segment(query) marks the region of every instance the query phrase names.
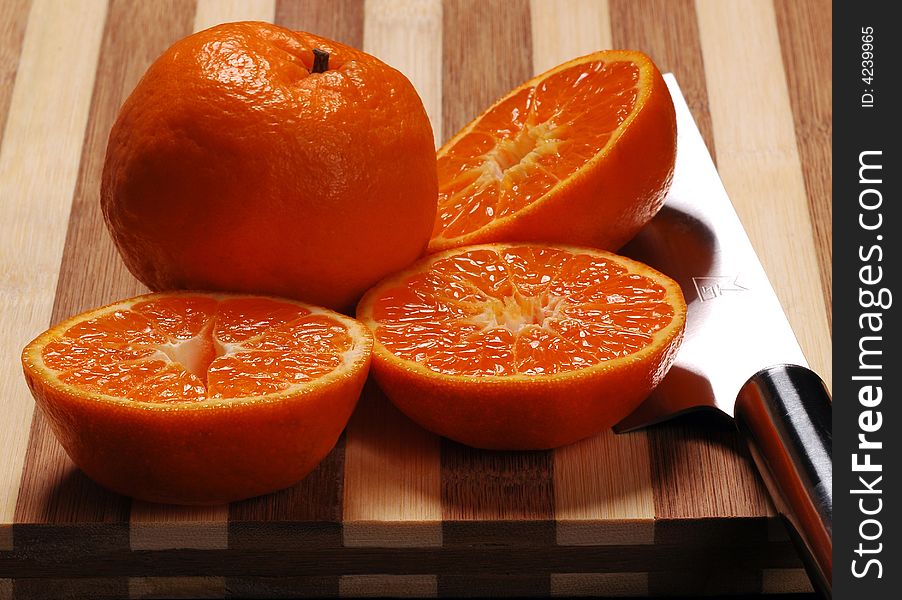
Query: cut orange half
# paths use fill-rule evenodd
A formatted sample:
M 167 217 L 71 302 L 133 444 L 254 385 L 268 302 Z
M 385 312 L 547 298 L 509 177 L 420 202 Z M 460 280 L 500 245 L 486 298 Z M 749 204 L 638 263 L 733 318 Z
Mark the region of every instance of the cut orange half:
M 91 478 L 114 491 L 147 501 L 186 504 L 217 504 L 254 496 L 292 485 L 312 470 L 335 444 L 355 406 L 368 371 L 373 336 L 359 322 L 329 310 L 283 299 L 186 292 L 151 294 L 121 301 L 71 318 L 43 333 L 24 349 L 22 359 L 27 383 L 69 457 Z
M 438 151 L 439 207 L 429 248 L 432 252 L 473 243 L 520 241 L 582 244 L 612 250 L 621 247 L 660 210 L 672 178 L 676 149 L 676 128 L 673 104 L 660 72 L 647 56 L 637 51 L 603 51 L 567 62 L 530 80 L 509 93 L 466 126 Z
M 377 285 L 362 298 L 356 315 L 375 333 L 373 368 L 376 379 L 391 400 L 412 419 L 429 430 L 471 446 L 498 449 L 543 449 L 570 443 L 610 427 L 631 412 L 664 377 L 672 363 L 684 331 L 686 306 L 678 284 L 642 263 L 604 251 L 568 246 L 496 244 L 459 248 L 429 256 Z

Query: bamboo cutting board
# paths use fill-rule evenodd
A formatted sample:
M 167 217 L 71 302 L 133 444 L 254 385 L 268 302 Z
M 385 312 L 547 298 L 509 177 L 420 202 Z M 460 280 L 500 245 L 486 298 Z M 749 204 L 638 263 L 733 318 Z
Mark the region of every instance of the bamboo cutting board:
M 479 452 L 427 434 L 398 413 L 371 383 L 338 446 L 313 474 L 291 489 L 227 506 L 187 509 L 134 502 L 96 487 L 71 465 L 29 397 L 17 359 L 23 345 L 47 326 L 79 311 L 144 291 L 124 269 L 104 229 L 98 205 L 99 180 L 107 134 L 120 105 L 151 60 L 176 39 L 221 21 L 259 19 L 314 32 L 360 47 L 407 73 L 423 98 L 439 144 L 500 95 L 537 72 L 592 50 L 613 47 L 641 48 L 678 79 L 739 213 L 813 367 L 830 383 L 830 11 L 828 1 L 604 0 L 167 0 L 3 0 L 0 4 L 0 475 L 0 598 L 88 598 L 357 596 L 642 595 L 809 590 L 806 577 L 730 424 L 701 417 L 618 437 L 609 432 L 558 451 L 523 453 Z

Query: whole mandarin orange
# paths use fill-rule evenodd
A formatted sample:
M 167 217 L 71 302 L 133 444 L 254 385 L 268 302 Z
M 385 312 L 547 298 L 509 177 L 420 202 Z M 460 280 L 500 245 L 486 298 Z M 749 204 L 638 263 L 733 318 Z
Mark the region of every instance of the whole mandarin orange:
M 191 288 L 268 294 L 291 297 L 338 309 L 350 309 L 365 290 L 386 275 L 402 268 L 422 254 L 431 235 L 437 204 L 436 161 L 432 130 L 419 96 L 404 75 L 370 55 L 331 40 L 261 22 L 235 22 L 217 26 L 179 40 L 152 64 L 123 106 L 110 134 L 102 180 L 101 205 L 111 235 L 129 270 L 152 290 Z

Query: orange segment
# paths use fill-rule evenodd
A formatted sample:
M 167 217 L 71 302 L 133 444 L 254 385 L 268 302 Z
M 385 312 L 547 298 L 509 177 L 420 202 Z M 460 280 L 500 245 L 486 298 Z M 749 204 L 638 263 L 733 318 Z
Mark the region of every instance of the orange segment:
M 312 470 L 336 442 L 355 405 L 368 370 L 372 336 L 361 323 L 332 311 L 293 301 L 270 298 L 185 292 L 153 294 L 122 301 L 72 318 L 43 333 L 25 348 L 22 359 L 27 382 L 58 438 L 75 463 L 99 483 L 121 493 L 155 502 L 218 504 L 256 495 L 291 485 Z
M 333 354 L 345 352 L 353 346 L 353 339 L 347 327 L 327 316 L 315 314 L 305 316 L 283 325 L 271 327 L 260 335 L 244 343 L 243 347 L 265 350 L 285 350 L 290 349 L 308 353 Z
M 218 304 L 216 299 L 202 296 L 188 296 L 164 297 L 137 303 L 131 307 L 131 311 L 140 314 L 151 321 L 155 329 L 168 336 L 175 339 L 188 339 L 197 335 L 208 323 Z
M 319 355 L 278 350 L 266 351 L 237 352 L 217 358 L 210 366 L 208 380 L 210 396 L 219 398 L 259 396 L 285 390 L 292 386 L 312 381 L 336 369 L 342 363 L 340 358 L 335 352 Z
M 178 367 L 169 365 L 165 360 L 140 360 L 134 361 L 77 367 L 59 374 L 59 381 L 84 391 L 140 401 L 148 400 L 148 394 L 155 402 L 180 401 L 195 401 L 204 399 L 204 390 L 202 382 L 195 376 Z M 179 395 L 173 398 L 174 386 L 183 381 Z
M 375 375 L 389 397 L 414 420 L 436 432 L 474 446 L 494 448 L 547 448 L 571 442 L 612 425 L 637 405 L 667 373 L 681 339 L 687 310 L 678 284 L 639 262 L 599 250 L 575 247 L 497 244 L 449 250 L 422 260 L 368 292 L 358 307 L 358 317 L 373 330 L 376 341 L 374 359 Z
M 205 399 L 205 389 L 204 382 L 194 374 L 186 370 L 179 365 L 170 363 L 165 365 L 151 376 L 137 385 L 131 387 L 125 395 L 128 399 L 143 402 L 169 403 L 174 402 L 199 402 Z M 110 388 L 98 390 L 109 394 Z M 130 364 L 127 372 L 131 374 L 133 368 Z
M 643 53 L 631 51 L 605 51 L 570 61 L 519 86 L 475 119 L 440 149 L 437 155 L 439 182 L 438 212 L 430 244 L 431 251 L 480 242 L 521 241 L 583 243 L 614 249 L 632 237 L 660 208 L 671 178 L 675 159 L 675 115 L 670 97 L 659 71 Z
M 44 364 L 48 369 L 63 372 L 80 367 L 89 368 L 99 365 L 118 363 L 146 358 L 154 354 L 156 350 L 151 346 L 142 346 L 137 344 L 127 345 L 115 342 L 107 342 L 103 340 L 94 340 L 63 336 L 58 339 L 48 342 L 43 349 L 42 356 Z
M 225 300 L 221 305 L 215 327 L 215 336 L 218 341 L 225 343 L 240 342 L 249 338 L 263 333 L 272 327 L 293 321 L 310 312 L 301 306 L 277 300 L 266 298 L 237 298 Z
M 42 356 L 46 368 L 56 372 L 60 381 L 82 390 L 142 402 L 195 402 L 213 398 L 253 397 L 285 390 L 294 385 L 312 381 L 333 371 L 341 365 L 353 342 L 348 325 L 334 317 L 333 313 L 311 314 L 311 309 L 293 302 L 259 297 L 218 298 L 208 296 L 164 295 L 153 299 L 123 304 L 96 317 L 76 322 L 43 347 Z
M 63 336 L 72 339 L 82 340 L 87 344 L 121 345 L 134 347 L 141 346 L 150 346 L 167 341 L 167 336 L 162 332 L 156 329 L 148 318 L 134 311 L 117 309 L 98 316 L 74 323 L 70 328 L 66 330 Z
M 610 359 L 631 354 L 652 343 L 654 333 L 672 323 L 675 311 L 663 285 L 642 274 L 631 273 L 610 256 L 586 254 L 560 248 L 517 246 L 497 249 L 464 250 L 434 261 L 427 276 L 414 275 L 387 289 L 375 302 L 372 318 L 378 324 L 375 338 L 397 357 L 420 363 L 439 373 L 479 375 L 492 374 L 548 374 L 588 367 Z M 590 289 L 583 289 L 571 262 L 601 281 Z M 433 326 L 410 327 L 412 320 L 425 321 Z M 490 286 L 485 283 L 489 275 L 497 276 Z M 460 264 L 470 270 L 453 269 Z

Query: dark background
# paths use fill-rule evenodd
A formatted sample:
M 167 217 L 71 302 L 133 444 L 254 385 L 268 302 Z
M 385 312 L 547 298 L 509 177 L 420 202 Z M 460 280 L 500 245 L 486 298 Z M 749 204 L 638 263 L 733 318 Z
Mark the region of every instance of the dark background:
M 858 482 L 851 470 L 851 456 L 857 444 L 859 405 L 857 401 L 858 386 L 850 379 L 858 364 L 858 314 L 863 311 L 858 306 L 858 245 L 872 245 L 877 232 L 865 232 L 858 228 L 858 193 L 867 186 L 858 185 L 858 154 L 865 150 L 883 150 L 883 215 L 884 285 L 898 293 L 899 250 L 898 119 L 895 114 L 900 104 L 897 76 L 901 57 L 897 21 L 890 16 L 890 2 L 839 2 L 834 4 L 836 26 L 834 30 L 834 286 L 834 487 L 835 507 L 834 530 L 834 589 L 836 598 L 898 598 L 900 593 L 899 530 L 900 525 L 898 484 L 899 448 L 892 441 L 898 438 L 900 411 L 898 404 L 898 351 L 894 345 L 900 338 L 896 306 L 884 312 L 883 349 L 884 400 L 879 409 L 883 412 L 884 424 L 879 434 L 869 434 L 868 438 L 882 440 L 884 507 L 879 517 L 884 526 L 883 579 L 854 579 L 849 566 L 859 542 L 858 525 L 863 517 L 858 513 L 857 498 L 848 493 Z M 861 27 L 874 26 L 874 80 L 870 86 L 861 81 Z M 872 88 L 876 97 L 875 109 L 860 109 L 860 95 L 864 88 Z

